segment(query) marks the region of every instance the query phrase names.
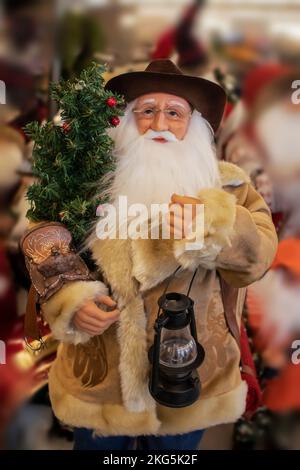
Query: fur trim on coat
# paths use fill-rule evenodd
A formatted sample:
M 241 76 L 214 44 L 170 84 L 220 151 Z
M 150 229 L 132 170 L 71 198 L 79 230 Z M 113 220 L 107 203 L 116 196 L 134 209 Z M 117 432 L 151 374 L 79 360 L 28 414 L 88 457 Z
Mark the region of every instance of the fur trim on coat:
M 55 412 L 59 418 L 68 423 L 98 429 L 106 435 L 116 435 L 116 429 L 120 433 L 122 417 L 128 416 L 128 423 L 134 422 L 134 433 L 154 434 L 156 425 L 159 433 L 163 433 L 166 425 L 166 433 L 188 432 L 193 429 L 236 420 L 243 413 L 245 406 L 246 386 L 241 380 L 238 366 L 239 354 L 237 345 L 231 373 L 233 387 L 225 393 L 210 391 L 208 399 L 201 398 L 195 405 L 195 424 L 191 415 L 183 413 L 182 417 L 189 415 L 189 423 L 169 427 L 167 423 L 177 419 L 181 412 L 157 406 L 148 390 L 149 365 L 144 295 L 165 281 L 180 264 L 183 270 L 197 266 L 204 280 L 207 272 L 219 271 L 229 284 L 242 287 L 261 277 L 270 265 L 276 252 L 277 240 L 268 209 L 263 200 L 250 185 L 247 175 L 234 165 L 222 162 L 220 168 L 223 189 L 203 189 L 199 194 L 208 210 L 208 221 L 206 227 L 206 237 L 203 252 L 194 249 L 188 257 L 176 247 L 174 240 L 96 240 L 92 247 L 93 257 L 102 273 L 105 283 L 109 286 L 121 312 L 117 330 L 119 353 L 119 377 L 121 392 L 121 404 L 111 405 L 104 402 L 92 404 L 74 396 L 72 391 L 67 405 L 64 398 L 63 386 L 55 376 L 56 363 L 53 367 L 51 383 L 51 397 Z M 74 331 L 68 336 L 72 317 L 76 309 L 103 289 L 103 283 L 79 282 L 65 287 L 42 307 L 55 336 L 63 341 L 83 342 L 88 340 L 82 333 Z M 78 421 L 75 417 L 77 411 L 67 411 L 75 400 L 78 407 Z M 116 417 L 114 426 L 114 410 L 120 414 L 120 427 Z M 133 432 L 129 425 L 126 434 Z M 230 335 L 224 322 L 223 329 Z M 240 305 L 237 315 L 242 314 Z M 235 341 L 231 338 L 231 349 Z M 217 302 L 221 302 L 219 295 Z
M 90 335 L 82 331 L 79 331 L 72 323 L 73 316 L 85 302 L 93 300 L 100 295 L 108 295 L 108 289 L 102 282 L 96 281 L 77 281 L 63 287 L 59 292 L 46 303 L 42 305 L 42 310 L 44 318 L 51 326 L 52 332 L 56 339 L 66 343 L 71 343 L 75 344 L 87 342 L 91 337 Z

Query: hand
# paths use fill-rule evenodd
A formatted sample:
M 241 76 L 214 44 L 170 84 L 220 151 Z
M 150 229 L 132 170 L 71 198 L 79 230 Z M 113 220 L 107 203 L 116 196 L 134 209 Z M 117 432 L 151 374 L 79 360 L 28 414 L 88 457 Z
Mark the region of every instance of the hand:
M 92 336 L 101 335 L 108 327 L 119 319 L 120 312 L 117 308 L 111 311 L 106 311 L 98 307 L 94 301 L 88 301 L 77 311 L 74 317 L 73 322 L 76 328 Z M 100 295 L 96 300 L 96 301 L 109 307 L 116 307 L 116 302 L 108 296 Z
M 182 239 L 186 238 L 189 234 L 188 230 L 190 223 L 195 219 L 197 206 L 201 204 L 201 202 L 199 199 L 192 197 L 173 194 L 171 198 L 171 202 L 169 204 L 169 212 L 167 216 L 167 222 L 169 226 L 171 239 L 175 238 L 178 239 Z M 184 207 L 187 203 L 191 207 Z

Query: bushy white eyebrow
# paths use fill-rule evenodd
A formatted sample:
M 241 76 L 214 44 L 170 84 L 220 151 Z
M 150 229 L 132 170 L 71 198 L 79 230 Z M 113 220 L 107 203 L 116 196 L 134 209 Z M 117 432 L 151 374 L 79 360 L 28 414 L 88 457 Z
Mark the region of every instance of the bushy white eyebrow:
M 177 105 L 181 107 L 186 110 L 186 106 L 182 104 L 182 103 L 175 100 L 171 100 L 167 103 L 170 104 Z
M 185 110 L 188 108 L 183 104 L 182 103 L 175 100 L 171 100 L 167 102 L 167 105 L 176 105 L 184 109 Z M 146 98 L 148 99 L 143 99 L 140 104 L 154 103 L 157 101 L 153 98 Z M 190 109 L 190 106 L 189 107 Z
M 140 103 L 142 104 L 146 103 L 155 102 L 155 100 L 153 97 L 152 99 L 148 98 L 149 99 L 145 99 Z

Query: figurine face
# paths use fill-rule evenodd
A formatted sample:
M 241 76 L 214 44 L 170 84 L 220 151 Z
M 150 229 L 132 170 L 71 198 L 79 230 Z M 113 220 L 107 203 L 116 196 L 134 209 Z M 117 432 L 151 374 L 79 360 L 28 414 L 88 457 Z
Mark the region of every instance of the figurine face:
M 183 140 L 187 132 L 192 112 L 191 106 L 185 99 L 172 94 L 158 93 L 149 93 L 139 97 L 133 110 L 138 130 L 141 136 L 149 131 L 161 132 L 168 131 L 175 137 L 169 136 L 170 140 L 168 138 L 168 133 L 162 136 L 158 136 L 149 132 L 150 138 L 160 143 L 165 143 L 169 141 L 181 140 Z

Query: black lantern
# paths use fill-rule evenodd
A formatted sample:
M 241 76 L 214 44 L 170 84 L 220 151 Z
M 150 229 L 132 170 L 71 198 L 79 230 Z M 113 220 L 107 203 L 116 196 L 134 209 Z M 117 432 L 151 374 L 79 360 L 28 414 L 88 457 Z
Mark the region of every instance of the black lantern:
M 158 301 L 159 309 L 158 315 L 154 326 L 155 332 L 154 343 L 149 351 L 149 359 L 152 364 L 149 387 L 151 395 L 159 403 L 165 406 L 177 408 L 190 405 L 196 401 L 200 395 L 201 387 L 200 380 L 196 369 L 200 366 L 204 359 L 205 353 L 203 347 L 198 343 L 193 305 L 195 303 L 189 296 L 174 292 L 172 293 L 167 293 L 160 297 Z

